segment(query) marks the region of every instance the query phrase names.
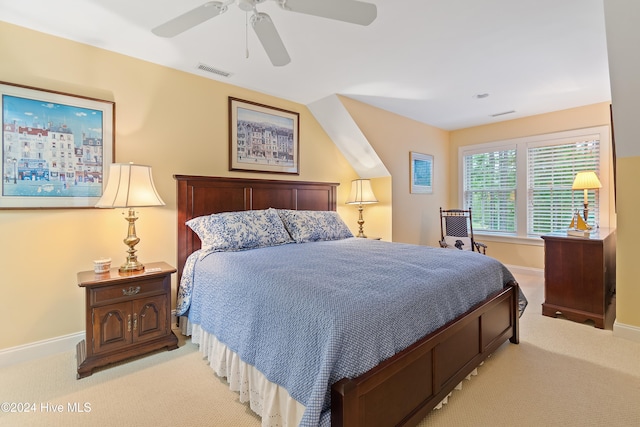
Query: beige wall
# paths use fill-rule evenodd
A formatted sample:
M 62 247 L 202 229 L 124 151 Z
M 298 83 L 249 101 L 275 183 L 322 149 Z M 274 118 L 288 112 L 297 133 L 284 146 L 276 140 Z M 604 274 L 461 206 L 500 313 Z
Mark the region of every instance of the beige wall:
M 312 180 L 339 182 L 338 209 L 353 231 L 357 230 L 357 208 L 343 205 L 348 195 L 351 180 L 358 177 L 342 155 L 304 106 L 230 85 L 202 78 L 95 48 L 42 34 L 0 22 L 0 80 L 116 101 L 116 162 L 133 161 L 152 165 L 157 186 L 167 207 L 141 209 L 137 229 L 142 241 L 138 246 L 141 262 L 164 260 L 175 265 L 176 254 L 174 174 L 183 174 Z M 365 233 L 388 240 L 436 246 L 439 236 L 438 208 L 458 206 L 457 147 L 491 141 L 609 124 L 608 103 L 449 132 L 416 122 L 341 96 L 344 104 L 393 177 L 371 179 L 379 204 L 365 206 Z M 0 334 L 0 349 L 78 332 L 84 329 L 84 293 L 76 284 L 76 271 L 90 269 L 93 258 L 109 255 L 117 265 L 124 260 L 126 224 L 118 210 L 79 209 L 75 210 L 0 210 L 1 259 L 0 290 L 6 296 L 5 316 L 16 325 Z M 300 112 L 301 134 L 301 176 L 289 176 L 228 172 L 227 101 L 228 95 Z M 409 151 L 434 155 L 434 193 L 429 195 L 409 194 Z M 543 268 L 542 247 L 491 242 L 491 255 L 507 264 Z M 634 185 L 618 185 L 618 211 L 638 212 Z M 619 264 L 632 264 L 635 251 L 618 249 L 618 280 L 634 284 L 635 271 Z M 618 164 L 618 179 L 628 183 L 637 181 L 640 162 L 635 158 Z M 618 287 L 631 300 L 625 313 L 627 323 L 640 325 L 634 310 L 640 297 L 634 287 Z M 629 238 L 619 236 L 619 245 L 626 240 L 628 248 L 636 247 L 638 240 L 629 226 Z
M 460 147 L 470 145 L 516 138 L 598 126 L 610 124 L 609 103 L 600 103 L 587 106 L 501 122 L 493 124 L 452 131 L 450 136 L 449 159 L 449 198 L 447 202 L 450 207 L 459 207 L 459 198 L 458 183 L 459 177 L 458 152 Z M 482 241 L 490 245 L 490 254 L 506 264 L 539 269 L 544 269 L 544 249 L 542 245 L 517 244 L 494 241 L 483 236 Z M 611 204 L 610 211 L 611 225 L 615 227 L 615 217 Z
M 637 215 L 640 210 L 640 199 L 637 185 L 640 180 L 640 156 L 618 158 L 617 171 L 618 189 L 617 194 L 618 202 L 617 257 L 616 261 L 617 285 L 616 299 L 617 309 L 616 323 L 636 328 L 634 336 L 635 341 L 640 341 L 640 311 L 638 307 L 640 303 L 640 264 L 638 256 L 638 250 L 640 239 L 640 229 L 637 225 Z
M 408 119 L 346 97 L 339 97 L 391 174 L 392 237 L 393 241 L 436 246 L 440 236 L 438 207 L 454 208 L 459 206 L 458 183 L 458 149 L 462 146 L 577 129 L 610 124 L 609 103 L 602 103 L 561 111 L 449 132 Z M 541 240 L 537 245 L 500 242 L 483 237 L 483 241 L 490 246 L 490 255 L 509 265 L 539 269 L 544 269 L 544 252 Z M 434 193 L 427 195 L 409 194 L 409 151 L 414 151 L 434 155 Z M 377 235 L 383 235 L 388 206 L 369 205 L 365 209 L 366 230 L 371 230 L 370 221 L 376 221 L 379 209 L 384 209 L 381 224 L 383 228 Z M 611 225 L 615 226 L 613 200 L 610 209 Z
M 145 262 L 163 260 L 176 265 L 176 211 L 174 174 L 233 176 L 339 182 L 338 209 L 353 230 L 357 229 L 357 210 L 344 205 L 355 172 L 305 107 L 301 105 L 102 50 L 0 22 L 0 80 L 114 101 L 116 105 L 116 162 L 132 161 L 152 165 L 156 186 L 168 206 L 140 209 L 137 231 L 142 242 L 137 246 L 140 261 Z M 0 336 L 0 349 L 84 331 L 84 292 L 77 286 L 76 272 L 91 269 L 93 258 L 109 256 L 117 266 L 125 260 L 126 223 L 119 210 L 81 209 L 63 210 L 0 210 L 1 261 L 0 291 L 4 297 L 3 314 L 8 323 Z M 300 176 L 249 174 L 228 171 L 228 95 L 300 112 Z M 382 206 L 379 210 L 383 225 L 388 211 Z M 388 201 L 382 181 L 380 195 Z
M 440 238 L 439 207 L 447 205 L 448 197 L 449 180 L 448 167 L 449 161 L 448 132 L 412 120 L 342 96 L 341 100 L 391 175 L 392 203 L 392 227 L 393 241 L 433 246 L 437 246 Z M 410 194 L 410 181 L 409 176 L 410 150 L 434 156 L 434 187 L 433 194 Z M 376 213 L 377 205 L 371 205 L 375 207 L 368 212 L 367 218 Z
M 640 110 L 640 62 L 637 51 L 640 40 L 640 29 L 635 18 L 640 17 L 640 2 L 633 0 L 605 0 L 604 5 L 612 99 L 617 160 L 617 209 L 618 217 L 617 240 L 617 316 L 614 330 L 616 334 L 640 341 L 640 264 L 638 256 L 638 250 L 640 239 L 640 229 L 637 225 L 637 218 L 640 211 L 640 200 L 638 186 L 640 179 L 640 122 L 637 115 Z

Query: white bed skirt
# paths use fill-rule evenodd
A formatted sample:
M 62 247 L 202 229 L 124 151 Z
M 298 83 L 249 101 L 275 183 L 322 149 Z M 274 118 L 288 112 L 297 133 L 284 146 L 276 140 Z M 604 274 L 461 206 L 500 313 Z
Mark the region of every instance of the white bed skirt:
M 270 382 L 266 377 L 253 366 L 242 361 L 239 356 L 217 340 L 215 336 L 203 330 L 199 325 L 189 322 L 187 317 L 181 316 L 178 321 L 182 335 L 191 336 L 192 343 L 199 345 L 200 351 L 211 367 L 218 376 L 226 378 L 231 390 L 239 393 L 239 400 L 243 403 L 249 402 L 250 408 L 262 418 L 262 427 L 293 427 L 298 426 L 305 409 L 303 405 L 291 397 L 285 388 Z M 451 392 L 434 409 L 439 409 L 448 402 Z M 477 367 L 465 378 L 468 380 L 477 374 Z M 462 381 L 454 389 L 462 390 Z
M 267 380 L 265 376 L 254 367 L 242 361 L 238 355 L 230 350 L 215 337 L 202 329 L 199 325 L 189 322 L 186 317 L 180 317 L 180 330 L 183 335 L 191 336 L 192 343 L 199 345 L 200 351 L 208 361 L 217 376 L 226 378 L 231 390 L 238 392 L 240 401 L 244 403 L 248 402 L 251 409 L 262 418 L 262 427 L 274 427 L 278 426 L 291 427 L 298 426 L 305 409 L 303 405 L 291 397 L 286 389 Z

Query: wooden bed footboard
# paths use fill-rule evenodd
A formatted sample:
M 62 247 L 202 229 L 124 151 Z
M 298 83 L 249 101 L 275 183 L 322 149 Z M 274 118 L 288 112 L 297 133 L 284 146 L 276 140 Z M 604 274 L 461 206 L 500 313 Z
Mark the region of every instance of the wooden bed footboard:
M 331 426 L 336 427 L 412 426 L 417 424 L 486 358 L 508 339 L 513 343 L 519 343 L 518 284 L 511 281 L 505 289 L 441 328 L 357 378 L 340 380 L 332 386 L 332 409 Z

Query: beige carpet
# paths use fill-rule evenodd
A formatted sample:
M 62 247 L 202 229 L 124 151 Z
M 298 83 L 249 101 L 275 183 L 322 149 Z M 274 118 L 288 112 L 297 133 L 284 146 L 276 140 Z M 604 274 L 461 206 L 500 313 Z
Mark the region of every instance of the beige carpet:
M 614 337 L 610 331 L 613 315 L 609 320 L 608 330 L 599 330 L 590 325 L 542 316 L 540 307 L 543 297 L 542 279 L 520 276 L 519 280 L 530 304 L 521 320 L 521 345 L 504 344 L 478 371 L 478 375 L 463 383 L 463 389 L 454 392 L 447 405 L 427 416 L 421 426 L 640 426 L 640 344 Z M 36 361 L 0 369 L 0 402 L 28 403 L 29 413 L 0 413 L 0 426 L 219 426 L 258 427 L 261 421 L 243 404 L 239 403 L 237 394 L 228 390 L 224 381 L 217 378 L 201 357 L 196 347 L 188 341 L 182 341 L 179 350 L 160 352 L 99 371 L 82 380 L 75 380 L 75 352 L 68 352 Z

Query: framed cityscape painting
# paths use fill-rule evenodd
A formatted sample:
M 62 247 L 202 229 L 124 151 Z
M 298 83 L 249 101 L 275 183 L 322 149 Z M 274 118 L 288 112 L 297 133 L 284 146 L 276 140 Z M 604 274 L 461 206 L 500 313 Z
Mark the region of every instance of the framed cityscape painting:
M 414 152 L 410 152 L 410 193 L 423 194 L 429 194 L 433 193 L 433 156 L 431 155 Z
M 80 208 L 93 207 L 102 194 L 109 165 L 113 162 L 115 150 L 114 138 L 115 126 L 114 121 L 115 103 L 107 101 L 8 83 L 0 81 L 0 100 L 2 108 L 2 181 L 0 195 L 0 209 L 69 208 Z
M 289 111 L 235 98 L 229 97 L 229 140 L 229 169 L 233 171 L 244 171 L 295 174 L 299 174 L 299 114 Z

